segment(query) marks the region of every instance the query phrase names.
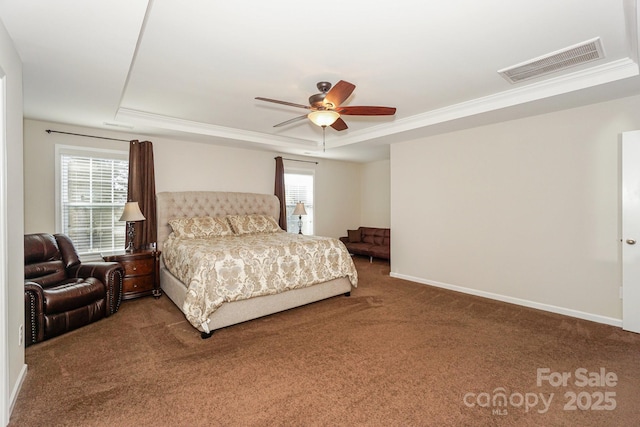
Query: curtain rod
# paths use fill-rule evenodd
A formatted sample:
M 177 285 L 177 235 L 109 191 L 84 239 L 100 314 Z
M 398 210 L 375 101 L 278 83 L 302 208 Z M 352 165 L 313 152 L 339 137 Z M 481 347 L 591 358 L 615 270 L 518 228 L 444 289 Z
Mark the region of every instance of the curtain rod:
M 283 158 L 283 160 L 292 161 L 301 162 L 317 164 L 319 163 L 317 161 L 299 160 L 297 159 Z
M 132 141 L 130 140 L 104 137 L 92 135 L 83 134 L 67 132 L 53 130 L 47 129 L 46 131 L 48 134 L 55 133 L 79 136 L 92 138 L 110 140 L 128 142 Z M 318 164 L 318 161 L 299 160 L 297 159 L 283 158 L 283 160 L 301 162 Z
M 91 135 L 82 134 L 66 132 L 47 129 L 46 131 L 48 134 L 55 133 L 79 136 L 92 138 L 110 140 L 119 141 L 130 142 L 130 140 L 121 139 L 104 137 Z

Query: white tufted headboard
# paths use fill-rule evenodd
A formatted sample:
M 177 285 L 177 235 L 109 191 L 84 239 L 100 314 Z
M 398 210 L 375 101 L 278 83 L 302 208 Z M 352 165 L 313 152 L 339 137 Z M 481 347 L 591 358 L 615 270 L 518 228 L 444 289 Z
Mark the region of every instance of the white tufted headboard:
M 213 217 L 231 215 L 259 214 L 273 216 L 278 222 L 280 210 L 279 200 L 275 195 L 252 193 L 205 191 L 187 191 L 183 192 L 161 192 L 156 194 L 156 201 L 158 228 L 157 235 L 158 250 L 162 250 L 163 243 L 172 231 L 168 221 L 175 218 L 181 218 L 209 216 Z

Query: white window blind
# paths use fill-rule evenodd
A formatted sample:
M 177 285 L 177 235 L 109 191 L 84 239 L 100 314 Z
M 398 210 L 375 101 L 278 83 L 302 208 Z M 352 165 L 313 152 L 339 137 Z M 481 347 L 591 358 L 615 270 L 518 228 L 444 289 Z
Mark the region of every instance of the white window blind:
M 60 199 L 59 230 L 70 237 L 79 254 L 84 255 L 116 250 L 124 248 L 125 238 L 125 223 L 119 220 L 127 199 L 128 169 L 128 161 L 126 153 L 92 152 L 80 152 L 61 149 L 59 153 L 59 195 Z
M 306 235 L 314 235 L 314 176 L 313 171 L 294 171 L 285 173 L 285 192 L 287 219 L 287 231 L 294 233 L 298 233 L 299 227 L 299 216 L 292 215 L 297 203 L 302 202 L 308 215 L 302 217 L 302 233 Z

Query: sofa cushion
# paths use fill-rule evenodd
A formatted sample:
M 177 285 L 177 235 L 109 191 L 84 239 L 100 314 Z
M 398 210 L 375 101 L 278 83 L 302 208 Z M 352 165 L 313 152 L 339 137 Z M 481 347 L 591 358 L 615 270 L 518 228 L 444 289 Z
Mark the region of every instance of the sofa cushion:
M 102 282 L 95 278 L 91 277 L 86 279 L 78 278 L 71 279 L 52 287 L 43 290 L 44 302 L 45 314 L 61 313 L 89 305 L 97 301 L 105 298 L 106 289 Z
M 58 259 L 59 260 L 46 261 L 25 265 L 24 270 L 24 279 L 35 282 L 46 288 L 50 286 L 55 285 L 67 278 L 67 275 L 62 260 Z
M 357 253 L 368 253 L 368 252 L 373 245 L 369 243 L 359 242 L 357 243 L 349 243 L 348 248 L 351 251 Z
M 377 245 L 371 245 L 366 255 L 372 256 L 378 258 L 390 259 L 390 248 L 389 246 Z
M 61 258 L 57 244 L 57 243 L 53 236 L 48 234 L 31 234 L 29 235 L 25 235 L 24 242 L 24 254 L 25 264 L 62 259 Z
M 377 228 L 367 227 L 361 227 L 362 241 L 378 245 L 385 245 L 390 244 L 389 235 L 390 237 L 390 230 L 388 229 Z
M 347 230 L 348 234 L 348 239 L 349 243 L 357 243 L 361 242 L 361 234 L 360 230 Z

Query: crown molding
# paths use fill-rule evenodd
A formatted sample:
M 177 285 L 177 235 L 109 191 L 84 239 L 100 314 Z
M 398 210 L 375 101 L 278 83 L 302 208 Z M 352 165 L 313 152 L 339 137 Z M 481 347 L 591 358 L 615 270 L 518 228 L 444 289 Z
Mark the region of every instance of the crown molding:
M 221 138 L 257 143 L 271 146 L 295 148 L 307 148 L 317 146 L 317 141 L 313 141 L 301 139 L 267 134 L 263 133 L 220 126 L 201 122 L 193 121 L 131 109 L 120 107 L 116 115 L 116 119 L 122 121 L 136 125 L 152 127 L 162 129 Z
M 334 141 L 333 147 L 348 145 L 386 136 L 476 115 L 546 98 L 576 91 L 627 78 L 638 76 L 639 72 L 638 64 L 629 58 L 625 58 L 576 72 L 530 84 L 495 94 L 467 101 L 446 107 L 394 121 L 355 132 L 344 138 Z

